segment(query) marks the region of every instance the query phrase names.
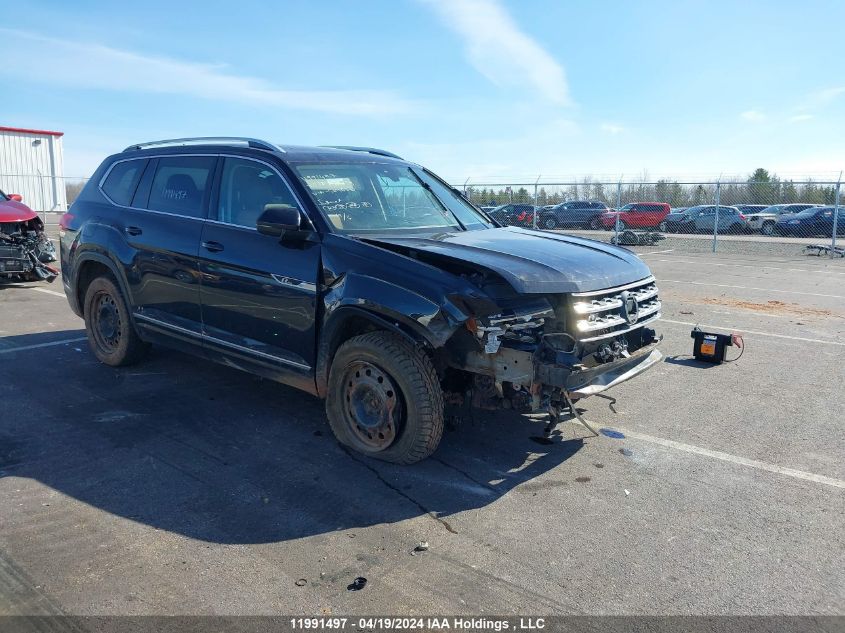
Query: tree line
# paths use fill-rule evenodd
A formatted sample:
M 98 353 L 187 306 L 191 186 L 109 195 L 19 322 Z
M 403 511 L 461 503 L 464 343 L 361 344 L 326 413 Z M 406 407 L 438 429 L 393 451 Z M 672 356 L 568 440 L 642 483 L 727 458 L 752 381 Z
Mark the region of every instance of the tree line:
M 559 186 L 541 185 L 537 190 L 536 204 L 540 206 L 553 205 L 572 200 L 598 200 L 613 208 L 633 202 L 664 202 L 673 207 L 684 207 L 715 203 L 716 184 L 684 184 L 662 178 L 656 182 L 622 183 L 618 193 L 616 184 L 596 181 L 586 176 L 581 182 Z M 763 168 L 758 168 L 743 182 L 725 182 L 719 186 L 720 204 L 728 206 L 743 204 L 761 204 L 770 205 L 800 202 L 819 204 L 831 204 L 835 203 L 836 185 L 815 183 L 811 180 L 799 182 L 783 179 Z M 510 203 L 524 203 L 535 204 L 533 188 L 502 186 L 496 187 L 466 187 L 466 194 L 476 205 L 495 206 Z

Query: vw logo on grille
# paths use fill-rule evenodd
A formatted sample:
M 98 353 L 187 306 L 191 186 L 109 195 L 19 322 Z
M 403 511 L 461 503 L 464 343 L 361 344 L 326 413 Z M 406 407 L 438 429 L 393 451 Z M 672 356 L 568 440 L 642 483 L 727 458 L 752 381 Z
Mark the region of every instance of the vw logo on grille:
M 623 291 L 620 297 L 622 301 L 622 315 L 631 326 L 637 322 L 639 315 L 639 304 L 636 296 L 626 291 Z

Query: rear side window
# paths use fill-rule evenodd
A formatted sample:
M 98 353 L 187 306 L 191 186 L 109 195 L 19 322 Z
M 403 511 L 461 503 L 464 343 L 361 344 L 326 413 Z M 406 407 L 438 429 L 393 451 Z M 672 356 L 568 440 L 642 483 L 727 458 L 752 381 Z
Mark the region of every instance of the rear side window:
M 119 205 L 128 206 L 133 197 L 147 162 L 146 158 L 119 162 L 114 164 L 102 186 L 102 190 L 110 200 Z
M 194 217 L 203 217 L 216 158 L 207 156 L 186 156 L 184 157 L 166 157 L 159 159 L 157 170 L 151 188 L 147 209 Z

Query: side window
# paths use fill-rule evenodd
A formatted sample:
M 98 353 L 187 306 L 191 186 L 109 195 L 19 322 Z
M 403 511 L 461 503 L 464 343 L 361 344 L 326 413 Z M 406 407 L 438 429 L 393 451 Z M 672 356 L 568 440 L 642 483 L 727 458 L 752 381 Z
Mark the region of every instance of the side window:
M 181 157 L 174 156 L 160 158 L 155 176 L 152 183 L 147 209 L 195 217 L 203 217 L 207 195 L 216 158 L 205 156 L 187 156 Z
M 129 205 L 134 195 L 144 169 L 147 163 L 147 159 L 139 159 L 119 162 L 114 165 L 102 186 L 102 190 L 108 198 L 117 204 L 125 206 Z
M 237 158 L 226 158 L 222 172 L 217 217 L 218 221 L 254 228 L 266 204 L 287 204 L 293 206 L 298 206 L 289 188 L 274 170 L 262 163 L 250 160 Z

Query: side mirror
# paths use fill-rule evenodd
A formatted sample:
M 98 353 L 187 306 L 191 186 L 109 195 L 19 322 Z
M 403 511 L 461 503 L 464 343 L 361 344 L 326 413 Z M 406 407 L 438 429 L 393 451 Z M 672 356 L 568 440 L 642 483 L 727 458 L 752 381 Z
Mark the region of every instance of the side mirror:
M 259 233 L 270 236 L 280 238 L 286 233 L 298 231 L 300 228 L 301 216 L 298 208 L 285 204 L 266 204 L 263 212 L 257 221 L 257 229 Z
M 8 197 L 12 200 L 19 202 L 22 202 L 22 196 L 19 194 L 9 194 Z

